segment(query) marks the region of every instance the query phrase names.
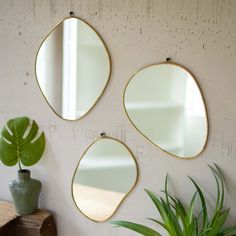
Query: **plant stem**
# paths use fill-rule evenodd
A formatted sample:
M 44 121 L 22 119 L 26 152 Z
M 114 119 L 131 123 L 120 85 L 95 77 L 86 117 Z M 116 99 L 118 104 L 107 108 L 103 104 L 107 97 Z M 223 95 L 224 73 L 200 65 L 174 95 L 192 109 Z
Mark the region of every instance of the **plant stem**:
M 20 161 L 18 161 L 19 169 L 22 170 Z

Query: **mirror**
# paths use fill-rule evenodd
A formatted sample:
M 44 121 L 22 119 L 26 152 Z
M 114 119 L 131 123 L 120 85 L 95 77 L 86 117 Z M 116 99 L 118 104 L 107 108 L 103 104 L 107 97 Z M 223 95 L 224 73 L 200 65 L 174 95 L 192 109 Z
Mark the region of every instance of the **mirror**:
M 70 17 L 59 23 L 49 34 L 40 46 L 36 57 L 35 68 L 37 80 L 40 88 L 46 100 L 55 113 L 60 117 L 67 120 L 75 120 L 79 119 L 88 113 L 93 107 L 101 96 L 109 80 L 111 67 L 109 54 L 105 45 L 98 33 L 87 23 L 80 19 L 75 17 Z
M 208 128 L 207 115 L 204 101 L 198 85 L 192 74 L 186 69 L 179 65 L 171 63 L 162 63 L 149 66 L 141 70 L 133 76 L 127 85 L 124 94 L 124 104 L 127 115 L 135 127 L 151 142 L 166 152 L 174 156 L 184 158 L 193 158 L 200 154 L 203 150 L 206 144 L 208 133 Z
M 75 171 L 72 182 L 72 193 L 74 201 L 79 210 L 87 217 L 92 220 L 98 222 L 102 222 L 110 218 L 115 212 L 123 200 L 131 191 L 134 187 L 137 181 L 138 171 L 136 162 L 131 152 L 126 145 L 115 139 L 106 137 L 103 137 L 91 144 L 85 152 L 78 164 Z

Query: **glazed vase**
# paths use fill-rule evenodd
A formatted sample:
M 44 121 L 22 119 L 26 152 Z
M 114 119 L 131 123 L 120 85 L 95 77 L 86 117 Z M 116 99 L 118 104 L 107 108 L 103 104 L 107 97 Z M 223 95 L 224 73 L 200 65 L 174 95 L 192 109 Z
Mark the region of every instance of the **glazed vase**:
M 15 208 L 16 214 L 17 215 L 26 215 L 34 213 L 38 208 L 38 201 L 42 186 L 41 182 L 38 180 L 31 178 L 30 173 L 31 173 L 28 169 L 18 170 L 18 178 L 10 182 L 9 185 L 10 190 L 13 200 Z

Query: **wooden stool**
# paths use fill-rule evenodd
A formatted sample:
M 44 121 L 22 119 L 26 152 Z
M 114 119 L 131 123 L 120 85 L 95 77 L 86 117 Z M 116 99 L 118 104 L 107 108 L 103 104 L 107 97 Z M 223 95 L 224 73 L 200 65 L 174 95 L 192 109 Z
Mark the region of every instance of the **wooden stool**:
M 53 217 L 48 211 L 44 210 L 39 210 L 35 213 L 31 215 L 17 216 L 15 215 L 15 211 L 12 203 L 1 201 L 0 202 L 0 236 L 55 236 L 57 235 L 55 222 Z

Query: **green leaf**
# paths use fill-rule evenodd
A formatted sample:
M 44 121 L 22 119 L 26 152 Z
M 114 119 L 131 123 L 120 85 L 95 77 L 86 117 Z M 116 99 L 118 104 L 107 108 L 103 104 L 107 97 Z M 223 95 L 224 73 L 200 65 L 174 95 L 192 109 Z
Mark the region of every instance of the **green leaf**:
M 161 236 L 161 234 L 154 230 L 150 228 L 143 225 L 130 222 L 126 221 L 113 221 L 110 223 L 118 226 L 121 226 L 125 228 L 127 228 L 140 234 L 146 236 Z
M 26 166 L 31 166 L 39 161 L 44 151 L 45 147 L 45 137 L 43 132 L 35 141 L 36 136 L 38 133 L 38 126 L 34 120 L 30 126 L 30 119 L 27 117 L 17 117 L 8 121 L 6 126 L 4 126 L 1 132 L 0 141 L 0 158 L 3 163 L 8 166 L 13 166 L 20 162 Z M 26 137 L 24 137 L 26 132 L 29 127 L 30 129 L 28 133 Z
M 197 193 L 198 192 L 195 192 L 191 200 L 190 206 L 188 212 L 188 216 L 189 222 L 192 222 L 194 218 L 194 210 L 195 204 Z
M 223 212 L 222 213 L 219 218 L 218 220 L 211 229 L 207 235 L 208 236 L 217 236 L 224 224 L 226 219 L 227 219 L 229 213 L 229 209 Z
M 220 211 L 223 207 L 224 201 L 224 180 L 223 175 L 219 167 L 215 164 L 214 164 L 217 170 L 217 172 L 216 172 L 218 175 L 219 179 L 221 183 L 221 195 L 219 209 Z
M 159 221 L 155 219 L 150 218 L 146 218 L 158 224 L 164 228 L 165 230 L 171 234 L 172 232 L 170 228 L 166 225 L 160 221 Z
M 212 227 L 214 227 L 215 223 L 216 225 L 222 212 L 224 200 L 224 186 L 223 177 L 219 168 L 215 164 L 216 169 L 212 168 L 214 167 L 209 166 L 214 176 L 216 182 L 217 188 L 217 198 L 215 207 L 212 219 L 210 225 Z
M 146 189 L 145 190 L 145 191 L 151 199 L 156 207 L 164 222 L 168 221 L 168 216 L 162 203 L 157 197 L 154 193 Z
M 204 236 L 205 231 L 206 233 L 208 222 L 208 215 L 206 201 L 204 196 L 200 188 L 194 180 L 190 177 L 189 177 L 192 182 L 197 190 L 199 196 L 201 201 L 202 206 L 203 222 L 203 228 L 202 230 Z
M 171 205 L 168 205 L 162 198 L 161 200 L 166 212 L 167 212 L 169 220 L 171 227 L 172 228 L 174 233 L 171 234 L 174 236 L 174 235 L 178 236 L 182 235 L 182 232 L 180 224 L 177 217 L 177 214 L 174 213 L 170 206 Z
M 226 227 L 222 228 L 220 232 L 222 235 L 231 236 L 235 236 L 236 234 L 236 226 L 232 227 Z
M 156 223 L 165 229 L 170 236 L 236 236 L 236 226 L 230 227 L 224 227 L 224 224 L 229 214 L 229 209 L 225 210 L 223 209 L 224 203 L 224 182 L 223 175 L 219 167 L 215 163 L 214 166 L 209 166 L 213 174 L 216 183 L 217 193 L 216 197 L 215 206 L 212 217 L 208 218 L 207 202 L 203 193 L 203 192 L 197 183 L 190 177 L 189 177 L 194 185 L 196 190 L 192 197 L 188 208 L 182 203 L 180 199 L 168 193 L 168 182 L 166 176 L 165 183 L 165 187 L 164 194 L 164 198 L 158 196 L 149 190 L 145 190 L 148 195 L 151 199 L 159 212 L 162 219 L 161 221 L 155 219 L 149 218 L 148 219 Z M 129 223 L 119 225 L 133 230 L 147 229 L 147 226 L 139 225 L 128 222 Z M 196 196 L 200 196 L 201 206 L 199 209 L 199 212 L 196 216 L 195 208 Z M 146 236 L 154 234 L 147 234 L 143 231 L 136 231 L 137 232 L 142 232 Z

